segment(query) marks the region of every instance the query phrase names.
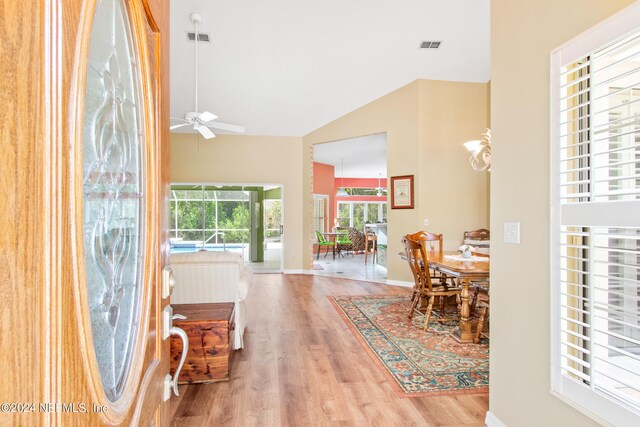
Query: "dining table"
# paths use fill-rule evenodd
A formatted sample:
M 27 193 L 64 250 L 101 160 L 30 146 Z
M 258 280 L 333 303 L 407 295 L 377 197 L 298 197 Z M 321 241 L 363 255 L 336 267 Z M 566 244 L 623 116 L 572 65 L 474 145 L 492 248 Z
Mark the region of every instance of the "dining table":
M 474 334 L 472 330 L 472 326 L 470 308 L 470 287 L 472 283 L 479 282 L 488 283 L 490 276 L 490 257 L 482 254 L 475 254 L 470 258 L 465 258 L 457 252 L 442 252 L 432 251 L 427 253 L 428 263 L 428 267 L 455 279 L 459 284 L 461 288 L 461 302 L 459 327 L 455 329 L 452 334 L 455 339 L 462 343 L 474 343 Z
M 337 245 L 338 247 L 337 237 L 340 236 L 348 235 L 348 231 L 344 231 L 340 232 L 322 232 L 322 234 L 328 242 L 329 241 L 333 243 L 333 259 L 335 260 Z
M 465 258 L 457 252 L 440 252 L 432 250 L 427 252 L 428 264 L 428 268 L 447 275 L 448 277 L 456 279 L 461 288 L 461 296 L 460 317 L 459 326 L 453 331 L 452 336 L 458 341 L 462 343 L 473 343 L 475 335 L 472 330 L 472 326 L 470 308 L 470 287 L 474 282 L 488 285 L 490 277 L 490 257 L 484 254 L 474 253 L 471 258 Z M 399 255 L 406 260 L 406 254 L 402 251 Z M 426 308 L 426 301 L 423 301 L 423 308 Z

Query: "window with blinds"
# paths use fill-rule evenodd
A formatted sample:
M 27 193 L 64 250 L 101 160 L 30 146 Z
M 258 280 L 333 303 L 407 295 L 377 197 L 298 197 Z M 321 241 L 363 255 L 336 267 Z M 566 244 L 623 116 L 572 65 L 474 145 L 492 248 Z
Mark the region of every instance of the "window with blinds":
M 314 223 L 315 231 L 318 231 L 322 233 L 328 231 L 327 224 L 328 196 L 324 195 L 313 195 L 314 209 Z
M 617 425 L 640 425 L 640 25 L 640 7 L 636 4 L 552 53 L 552 261 L 552 388 L 554 393 L 595 418 Z

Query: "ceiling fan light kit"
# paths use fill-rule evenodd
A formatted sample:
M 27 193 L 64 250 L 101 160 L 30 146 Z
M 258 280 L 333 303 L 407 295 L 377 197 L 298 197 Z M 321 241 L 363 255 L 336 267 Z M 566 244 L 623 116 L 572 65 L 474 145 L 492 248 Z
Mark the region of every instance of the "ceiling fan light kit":
M 194 12 L 189 16 L 194 26 L 195 59 L 194 70 L 195 98 L 195 106 L 194 111 L 188 112 L 184 115 L 184 118 L 172 117 L 173 120 L 177 120 L 183 123 L 170 126 L 170 131 L 187 126 L 190 126 L 207 140 L 216 137 L 211 128 L 225 130 L 238 133 L 244 133 L 246 129 L 242 126 L 214 121 L 219 117 L 212 113 L 207 111 L 200 112 L 198 108 L 198 43 L 199 39 L 198 34 L 198 26 L 202 19 L 201 15 Z
M 348 197 L 349 193 L 345 191 L 344 184 L 344 159 L 341 159 L 341 170 L 342 168 L 341 175 L 341 186 L 338 190 L 336 194 L 337 197 Z

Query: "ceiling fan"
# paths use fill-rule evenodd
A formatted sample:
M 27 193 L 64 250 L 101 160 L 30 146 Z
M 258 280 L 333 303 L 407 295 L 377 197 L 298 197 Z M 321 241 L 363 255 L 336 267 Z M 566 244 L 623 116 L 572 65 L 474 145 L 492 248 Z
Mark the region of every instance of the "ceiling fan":
M 194 37 L 195 45 L 195 106 L 194 111 L 188 112 L 184 115 L 184 118 L 174 117 L 170 118 L 174 120 L 181 121 L 182 123 L 170 126 L 170 131 L 187 126 L 192 126 L 194 130 L 198 131 L 205 139 L 210 139 L 216 137 L 211 128 L 230 131 L 238 133 L 244 133 L 246 129 L 242 126 L 214 121 L 218 116 L 208 111 L 199 112 L 198 107 L 198 25 L 201 21 L 201 16 L 195 12 L 190 15 L 191 20 L 194 25 L 195 39 Z
M 379 173 L 378 182 L 378 187 L 375 189 L 377 190 L 376 195 L 377 197 L 381 197 L 383 194 L 383 189 L 381 186 L 381 173 Z

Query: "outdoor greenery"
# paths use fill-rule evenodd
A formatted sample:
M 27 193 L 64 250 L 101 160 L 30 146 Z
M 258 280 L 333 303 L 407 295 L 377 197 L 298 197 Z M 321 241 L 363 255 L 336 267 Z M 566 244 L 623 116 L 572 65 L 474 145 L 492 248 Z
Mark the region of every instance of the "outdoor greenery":
M 340 187 L 344 189 L 349 196 L 378 196 L 378 188 L 360 188 Z M 387 188 L 380 188 L 382 195 L 386 197 L 387 193 Z
M 280 228 L 282 213 L 281 214 L 282 208 L 280 200 L 265 200 L 265 210 L 264 208 L 265 216 L 265 237 L 274 240 L 280 240 Z
M 339 203 L 338 206 L 338 226 L 341 227 L 349 227 L 350 225 L 350 208 L 348 203 Z
M 205 199 L 202 201 L 202 190 L 184 190 L 174 191 L 170 206 L 171 214 L 171 236 L 190 241 L 203 241 L 203 227 L 204 229 L 204 240 L 210 243 L 238 243 L 247 242 L 249 237 L 249 215 L 248 202 L 239 200 L 228 200 L 233 197 L 239 199 L 243 197 L 248 198 L 242 192 L 234 191 L 205 191 Z
M 387 206 L 386 202 L 352 202 L 354 201 L 344 202 L 340 201 L 338 204 L 338 225 L 341 227 L 347 227 L 351 226 L 362 231 L 366 222 L 367 223 L 386 222 L 387 218 Z M 381 216 L 379 210 L 380 205 L 382 209 Z
M 250 222 L 249 209 L 249 197 L 247 192 L 234 190 L 204 190 L 197 188 L 190 190 L 172 190 L 170 208 L 170 219 L 171 237 L 180 238 L 186 241 L 202 241 L 204 227 L 204 240 L 208 243 L 245 243 L 249 241 Z M 265 226 L 265 237 L 275 240 L 280 239 L 280 224 L 282 212 L 281 201 L 265 199 L 264 204 Z

